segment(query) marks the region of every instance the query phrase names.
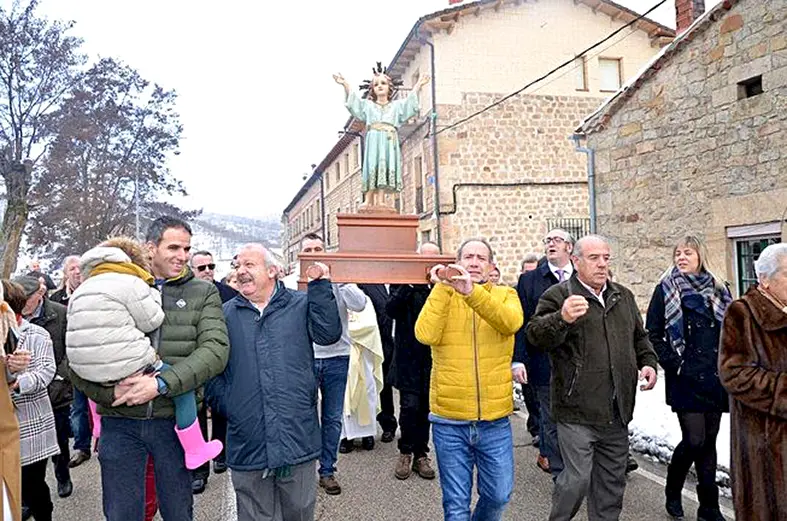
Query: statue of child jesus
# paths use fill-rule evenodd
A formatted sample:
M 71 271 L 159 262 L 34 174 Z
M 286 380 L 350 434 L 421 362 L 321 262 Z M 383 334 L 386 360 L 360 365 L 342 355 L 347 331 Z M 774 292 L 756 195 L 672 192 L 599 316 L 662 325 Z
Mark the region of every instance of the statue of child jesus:
M 366 195 L 364 207 L 370 211 L 378 210 L 386 206 L 383 192 L 400 192 L 402 188 L 402 157 L 397 129 L 409 119 L 418 114 L 419 108 L 418 91 L 431 80 L 429 76 L 424 76 L 406 98 L 398 100 L 392 100 L 397 84 L 378 63 L 371 81 L 367 80 L 361 89 L 370 91 L 368 98 L 364 99 L 352 90 L 348 82 L 339 73 L 333 76 L 335 81 L 344 87 L 346 98 L 346 106 L 351 115 L 366 124 L 366 133 L 362 177 L 362 192 Z

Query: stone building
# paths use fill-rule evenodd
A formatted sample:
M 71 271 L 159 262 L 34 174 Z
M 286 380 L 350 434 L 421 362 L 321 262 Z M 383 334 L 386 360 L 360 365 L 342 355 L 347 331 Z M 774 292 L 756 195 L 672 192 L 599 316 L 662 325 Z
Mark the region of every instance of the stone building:
M 482 0 L 459 5 L 419 18 L 387 68 L 407 86 L 414 85 L 422 75 L 432 75 L 435 87 L 437 137 L 429 133 L 432 98 L 429 85 L 421 91 L 421 113 L 400 130 L 404 167 L 404 189 L 393 202 L 403 213 L 420 215 L 419 239 L 441 242 L 445 252 L 454 251 L 463 238 L 482 235 L 491 239 L 504 280 L 513 282 L 523 253 L 542 250 L 540 239 L 550 226 L 567 225 L 580 232 L 587 227 L 588 203 L 585 157 L 577 153 L 569 137 L 578 123 L 606 97 L 618 90 L 624 80 L 639 71 L 673 37 L 675 32 L 644 17 L 584 56 L 581 52 L 639 16 L 608 0 Z M 354 212 L 361 202 L 360 172 L 362 141 L 358 122 L 350 119 L 345 133 L 314 172 L 323 182 L 326 237 L 329 249 L 336 249 L 336 213 Z M 463 123 L 457 124 L 567 61 L 568 66 L 499 105 Z M 299 220 L 298 193 L 283 217 L 288 225 Z M 431 48 L 424 40 L 434 46 L 434 70 L 431 65 Z M 436 143 L 437 169 L 432 155 Z
M 673 243 L 686 233 L 700 235 L 708 242 L 711 268 L 732 285 L 734 295 L 741 295 L 754 281 L 753 262 L 766 245 L 786 239 L 784 220 L 787 213 L 787 12 L 787 0 L 726 0 L 702 15 L 703 1 L 677 0 L 683 32 L 635 78 L 615 96 L 584 121 L 577 131 L 587 137 L 587 146 L 595 151 L 598 230 L 613 239 L 617 276 L 634 289 L 641 306 L 646 306 L 659 275 L 671 265 Z

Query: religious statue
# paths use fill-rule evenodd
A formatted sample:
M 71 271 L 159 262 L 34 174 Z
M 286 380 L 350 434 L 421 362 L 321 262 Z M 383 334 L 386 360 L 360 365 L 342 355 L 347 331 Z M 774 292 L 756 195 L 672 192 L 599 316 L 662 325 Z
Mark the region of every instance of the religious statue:
M 370 212 L 386 207 L 384 192 L 402 192 L 402 158 L 397 128 L 419 113 L 418 91 L 431 80 L 428 75 L 421 79 L 405 99 L 391 100 L 402 82 L 393 79 L 379 62 L 373 69 L 373 79 L 365 81 L 359 90 L 368 92 L 368 98 L 363 98 L 353 91 L 341 74 L 334 74 L 334 80 L 345 88 L 346 106 L 351 115 L 366 124 L 366 133 L 362 175 L 362 191 L 365 195 L 365 208 Z

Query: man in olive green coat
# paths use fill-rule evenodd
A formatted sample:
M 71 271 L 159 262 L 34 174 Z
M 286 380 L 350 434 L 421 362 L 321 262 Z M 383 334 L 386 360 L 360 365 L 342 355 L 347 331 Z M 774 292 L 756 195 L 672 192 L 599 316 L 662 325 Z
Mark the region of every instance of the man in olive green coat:
M 202 385 L 223 371 L 229 357 L 229 343 L 219 295 L 214 285 L 195 278 L 188 266 L 189 253 L 192 233 L 188 223 L 171 217 L 161 217 L 151 224 L 146 237 L 146 244 L 151 256 L 151 270 L 161 291 L 165 319 L 160 329 L 152 334 L 152 342 L 162 360 L 171 366 L 159 374 L 144 374 L 127 378 L 113 387 L 106 387 L 83 380 L 71 372 L 73 383 L 98 405 L 98 411 L 102 416 L 100 450 L 104 513 L 108 521 L 121 521 L 144 518 L 145 498 L 145 468 L 149 455 L 153 460 L 161 515 L 164 521 L 191 521 L 193 517 L 192 475 L 185 465 L 184 452 L 175 433 L 175 411 L 171 397 L 196 389 L 200 401 Z

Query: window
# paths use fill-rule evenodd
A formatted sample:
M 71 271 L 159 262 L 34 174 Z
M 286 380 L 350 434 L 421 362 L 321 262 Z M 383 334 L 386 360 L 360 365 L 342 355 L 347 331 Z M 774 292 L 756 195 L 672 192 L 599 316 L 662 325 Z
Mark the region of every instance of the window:
M 760 75 L 738 83 L 738 98 L 739 100 L 753 97 L 763 93 L 762 76 Z
M 621 78 L 621 59 L 603 58 L 599 58 L 600 90 L 606 92 L 614 92 L 620 89 L 622 81 Z
M 328 176 L 324 176 L 325 184 L 325 191 L 327 192 L 330 188 L 330 175 L 326 175 Z
M 575 75 L 575 89 L 578 91 L 588 91 L 587 76 L 587 64 L 585 58 L 582 56 L 576 58 L 574 63 L 575 67 L 574 71 Z
M 421 244 L 428 242 L 431 242 L 431 230 L 421 231 Z
M 754 268 L 754 263 L 759 257 L 762 252 L 767 246 L 781 242 L 779 236 L 744 238 L 735 240 L 737 280 L 738 295 L 741 296 L 751 287 L 757 283 L 757 277 Z
M 424 212 L 423 175 L 422 164 L 422 160 L 421 156 L 417 156 L 414 161 L 413 178 L 414 176 L 415 193 L 414 197 L 415 205 L 415 213 L 419 215 Z
M 318 223 L 321 222 L 322 218 L 321 211 L 320 212 L 321 205 L 319 200 L 317 200 L 315 204 L 316 204 L 316 209 L 317 221 Z
M 360 157 L 359 150 L 360 150 L 358 142 L 353 145 L 353 154 L 352 152 L 353 160 L 353 169 L 357 169 L 359 167 Z
M 401 213 L 401 198 L 399 193 L 397 193 L 394 197 L 394 206 L 397 212 L 397 213 Z
M 350 169 L 350 154 L 345 152 L 344 157 L 344 169 L 346 173 L 346 174 L 350 174 L 351 170 Z
M 335 178 L 337 185 L 340 181 L 341 177 L 341 164 L 338 160 L 335 165 Z

